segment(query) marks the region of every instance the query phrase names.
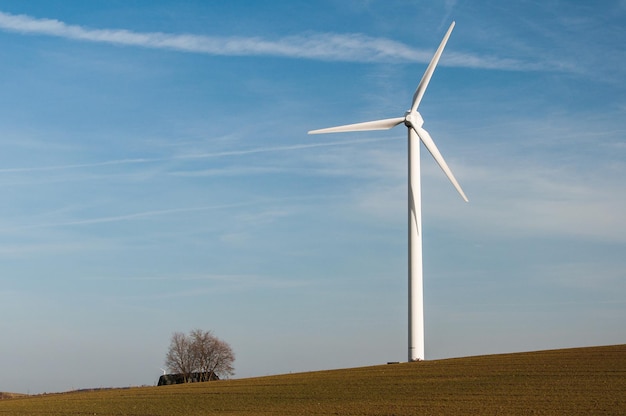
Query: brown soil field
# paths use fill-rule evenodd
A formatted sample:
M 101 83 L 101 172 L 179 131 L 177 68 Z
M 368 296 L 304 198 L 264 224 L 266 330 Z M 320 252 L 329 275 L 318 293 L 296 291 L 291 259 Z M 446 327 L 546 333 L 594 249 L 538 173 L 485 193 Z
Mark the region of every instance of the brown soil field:
M 122 415 L 145 416 L 170 415 L 396 415 L 530 415 L 613 415 L 626 414 L 626 345 L 608 346 L 460 358 L 347 369 L 169 386 L 74 392 L 13 398 L 0 401 L 0 415 Z
M 26 396 L 25 394 L 13 393 L 0 392 L 0 400 L 5 399 L 20 397 Z

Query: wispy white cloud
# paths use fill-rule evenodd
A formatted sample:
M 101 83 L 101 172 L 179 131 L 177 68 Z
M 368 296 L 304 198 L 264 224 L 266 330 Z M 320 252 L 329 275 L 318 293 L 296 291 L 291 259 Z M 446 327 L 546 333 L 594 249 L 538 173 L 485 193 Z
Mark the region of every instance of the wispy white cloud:
M 17 173 L 40 172 L 65 170 L 76 169 L 99 167 L 130 164 L 138 164 L 162 161 L 164 159 L 135 158 L 133 159 L 122 159 L 88 163 L 57 165 L 33 167 L 4 168 L 0 170 L 0 174 L 5 173 Z
M 621 264 L 604 264 L 602 273 L 598 273 L 598 261 L 580 260 L 576 259 L 566 263 L 546 264 L 538 264 L 535 271 L 537 277 L 545 281 L 549 280 L 561 287 L 582 289 L 588 293 L 602 291 L 609 287 L 626 289 L 626 272 Z M 623 298 L 621 302 L 626 302 Z M 615 301 L 607 301 L 612 303 Z
M 280 204 L 281 209 L 271 209 L 255 214 L 248 214 L 239 217 L 239 222 L 248 224 L 255 223 L 271 222 L 276 218 L 288 216 L 289 212 L 284 207 L 286 202 L 299 202 L 315 200 L 324 200 L 335 199 L 334 195 L 327 194 L 321 195 L 312 193 L 312 195 L 275 198 L 261 198 L 238 202 L 201 206 L 138 211 L 133 213 L 85 218 L 77 218 L 64 220 L 40 222 L 25 224 L 13 224 L 0 228 L 0 234 L 33 229 L 84 226 L 127 221 L 131 221 L 164 216 L 216 210 L 228 210 L 251 206 L 255 207 Z
M 53 36 L 76 40 L 119 45 L 171 50 L 214 55 L 239 56 L 271 56 L 336 61 L 377 62 L 383 61 L 418 62 L 425 63 L 430 60 L 433 51 L 416 49 L 394 40 L 367 36 L 362 34 L 308 33 L 275 39 L 267 39 L 260 37 L 220 36 L 207 36 L 188 34 L 171 34 L 160 32 L 138 32 L 122 29 L 94 29 L 76 25 L 71 25 L 55 19 L 37 18 L 25 15 L 16 15 L 0 12 L 0 30 L 28 34 Z M 520 62 L 512 59 L 502 59 L 495 57 L 484 57 L 463 53 L 447 53 L 442 61 L 442 65 L 477 68 L 516 70 L 544 69 L 541 64 Z
M 429 199 L 425 207 L 426 215 L 448 224 L 467 229 L 480 229 L 483 234 L 509 238 L 513 236 L 520 238 L 543 236 L 578 239 L 588 241 L 618 243 L 626 242 L 626 222 L 622 219 L 625 205 L 621 184 L 605 180 L 602 184 L 569 167 L 563 167 L 559 169 L 540 167 L 536 165 L 524 167 L 515 166 L 512 162 L 506 166 L 473 167 L 456 163 L 455 170 L 469 189 L 470 203 L 464 207 L 451 203 L 456 196 L 445 186 L 437 167 L 429 166 L 423 171 L 430 182 L 436 176 L 439 183 L 437 187 L 428 187 L 428 191 L 436 193 L 437 197 Z
M 87 245 L 84 241 L 80 242 L 56 242 L 44 243 L 6 243 L 0 244 L 0 258 L 16 258 L 29 257 L 33 255 L 41 255 L 42 253 L 58 255 L 62 253 L 76 253 L 91 250 L 102 250 L 107 248 L 105 243 L 91 242 Z
M 156 158 L 129 158 L 108 160 L 89 163 L 81 163 L 41 166 L 0 168 L 0 174 L 23 173 L 70 170 L 103 167 L 119 165 L 147 164 L 149 163 L 168 162 L 180 160 L 207 159 L 213 158 L 241 156 L 250 155 L 260 153 L 283 152 L 302 150 L 321 147 L 345 146 L 353 144 L 366 143 L 389 140 L 389 138 L 370 138 L 366 139 L 346 140 L 330 142 L 323 142 L 282 146 L 273 146 L 253 148 L 238 150 L 229 150 L 213 152 L 193 152 Z M 175 174 L 184 175 L 211 175 L 217 172 L 206 171 L 193 173 L 178 172 Z
M 301 280 L 284 280 L 259 276 L 225 276 L 225 279 L 213 280 L 204 286 L 192 287 L 188 289 L 174 290 L 168 289 L 157 293 L 149 294 L 130 295 L 122 297 L 116 297 L 116 299 L 136 302 L 137 301 L 149 301 L 184 298 L 193 298 L 204 297 L 210 295 L 257 290 L 264 288 L 279 289 L 289 289 L 309 286 L 312 283 Z
M 445 12 L 444 16 L 441 20 L 441 22 L 439 26 L 440 29 L 443 29 L 446 24 L 450 21 L 450 18 L 456 6 L 457 2 L 457 0 L 444 0 L 444 8 Z
M 326 142 L 320 142 L 281 146 L 276 146 L 262 147 L 238 150 L 234 150 L 215 152 L 200 152 L 184 154 L 172 157 L 174 159 L 195 159 L 221 157 L 249 155 L 257 153 L 276 152 L 290 151 L 308 149 L 321 147 L 344 146 L 354 144 L 375 142 L 389 140 L 389 138 L 379 138 L 373 138 L 345 140 Z
M 158 216 L 186 213 L 203 211 L 221 209 L 226 209 L 252 205 L 255 202 L 250 202 L 227 204 L 223 204 L 208 206 L 156 210 L 152 210 L 120 215 L 91 218 L 85 219 L 78 219 L 53 223 L 47 223 L 33 224 L 21 226 L 9 227 L 0 230 L 0 232 L 14 231 L 20 229 L 43 228 L 49 228 L 71 226 L 77 226 L 116 222 L 133 220 Z

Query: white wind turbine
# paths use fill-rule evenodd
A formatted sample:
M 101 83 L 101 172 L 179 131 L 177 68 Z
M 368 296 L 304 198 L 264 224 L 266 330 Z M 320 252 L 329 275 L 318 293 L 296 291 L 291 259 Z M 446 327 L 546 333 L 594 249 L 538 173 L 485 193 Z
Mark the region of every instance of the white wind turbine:
M 414 94 L 411 108 L 401 117 L 347 125 L 310 131 L 307 133 L 312 134 L 374 130 L 386 130 L 402 123 L 408 128 L 408 220 L 409 225 L 408 240 L 409 309 L 408 324 L 409 328 L 408 343 L 408 361 L 418 361 L 424 359 L 424 328 L 423 295 L 422 240 L 421 207 L 420 158 L 420 148 L 418 138 L 426 147 L 462 197 L 467 202 L 467 198 L 435 144 L 429 133 L 422 126 L 424 121 L 417 109 L 455 24 L 453 21 L 424 74 Z

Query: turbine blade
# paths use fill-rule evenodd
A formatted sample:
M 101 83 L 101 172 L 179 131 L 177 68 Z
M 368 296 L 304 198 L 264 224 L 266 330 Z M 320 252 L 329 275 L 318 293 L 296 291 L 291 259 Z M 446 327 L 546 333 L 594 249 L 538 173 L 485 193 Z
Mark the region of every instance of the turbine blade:
M 468 202 L 468 199 L 442 156 L 429 133 L 421 127 L 413 127 L 419 137 L 448 178 L 465 201 Z
M 447 42 L 456 23 L 453 21 L 450 26 L 447 32 L 438 48 L 422 78 L 414 94 L 412 103 L 411 112 L 416 111 L 421 101 L 425 91 L 429 83 L 436 66 L 437 66 L 439 60 Z
M 381 130 L 385 130 L 390 129 L 403 122 L 406 118 L 402 117 L 397 117 L 399 118 L 394 118 L 346 125 L 309 131 L 308 134 L 317 134 L 330 133 L 345 132 L 358 131 Z

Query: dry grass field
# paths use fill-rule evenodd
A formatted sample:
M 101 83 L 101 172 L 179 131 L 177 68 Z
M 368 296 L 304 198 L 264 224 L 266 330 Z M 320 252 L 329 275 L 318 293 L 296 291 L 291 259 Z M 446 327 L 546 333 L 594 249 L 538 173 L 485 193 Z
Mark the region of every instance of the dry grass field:
M 626 414 L 626 345 L 473 357 L 265 377 L 171 386 L 132 388 L 19 397 L 0 401 L 0 415 L 55 415 L 130 415 L 134 416 L 163 415 L 210 415 L 214 414 L 247 415 L 500 415 L 613 415 Z

